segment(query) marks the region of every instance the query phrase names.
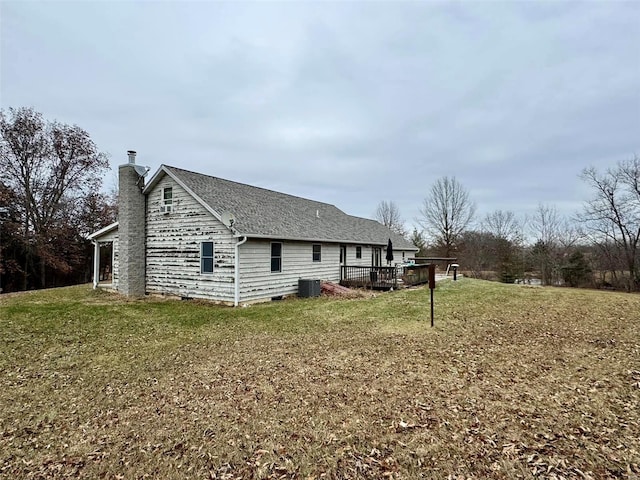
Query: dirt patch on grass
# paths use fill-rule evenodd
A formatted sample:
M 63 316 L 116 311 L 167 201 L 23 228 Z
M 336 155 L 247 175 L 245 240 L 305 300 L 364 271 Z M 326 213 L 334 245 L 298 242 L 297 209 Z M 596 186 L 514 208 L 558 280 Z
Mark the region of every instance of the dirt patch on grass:
M 37 330 L 24 313 L 10 315 L 4 325 L 13 339 L 3 345 L 3 371 L 0 381 L 0 477 L 21 478 L 271 478 L 637 478 L 640 473 L 640 296 L 570 290 L 528 289 L 467 280 L 443 285 L 436 292 L 436 329 L 427 327 L 427 290 L 400 291 L 370 299 L 290 301 L 241 309 L 210 308 L 177 302 L 121 304 L 106 313 L 124 320 L 103 320 L 95 310 L 75 312 L 82 318 L 73 332 Z M 31 357 L 18 354 L 30 345 Z

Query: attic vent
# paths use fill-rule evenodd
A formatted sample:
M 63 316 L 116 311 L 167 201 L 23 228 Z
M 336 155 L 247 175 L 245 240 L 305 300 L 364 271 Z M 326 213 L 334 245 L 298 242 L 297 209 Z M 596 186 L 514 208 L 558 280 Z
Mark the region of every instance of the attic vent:
M 316 210 L 316 218 L 320 218 L 319 211 L 320 210 Z

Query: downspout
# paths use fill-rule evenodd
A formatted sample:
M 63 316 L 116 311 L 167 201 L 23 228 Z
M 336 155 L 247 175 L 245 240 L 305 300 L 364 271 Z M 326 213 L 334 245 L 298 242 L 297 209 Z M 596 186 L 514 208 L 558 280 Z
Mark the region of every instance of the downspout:
M 249 239 L 245 235 L 240 241 L 235 244 L 235 257 L 234 261 L 235 261 L 234 281 L 235 285 L 234 302 L 234 307 L 237 307 L 239 305 L 240 295 L 240 287 L 239 282 L 240 278 L 239 267 L 239 246 L 245 243 Z
M 97 240 L 93 240 L 94 248 L 94 263 L 93 268 L 94 272 L 93 279 L 93 289 L 96 289 L 98 287 L 99 279 L 99 273 L 100 253 L 100 249 L 99 244 Z

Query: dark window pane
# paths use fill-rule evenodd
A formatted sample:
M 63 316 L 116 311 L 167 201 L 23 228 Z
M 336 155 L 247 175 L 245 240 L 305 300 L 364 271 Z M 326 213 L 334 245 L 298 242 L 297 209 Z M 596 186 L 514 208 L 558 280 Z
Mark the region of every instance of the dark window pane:
M 202 273 L 213 273 L 214 262 L 214 258 L 202 258 Z
M 202 242 L 201 247 L 201 273 L 213 273 L 214 269 L 214 242 Z
M 359 245 L 357 248 L 356 246 L 356 258 L 360 259 L 361 257 L 362 259 L 362 249 Z
M 314 245 L 312 246 L 313 250 L 313 261 L 316 262 L 320 262 L 321 260 L 321 245 Z
M 281 270 L 281 259 L 278 257 L 273 257 L 271 260 L 271 271 L 274 272 L 280 272 Z
M 213 242 L 203 242 L 202 245 L 202 256 L 205 257 L 213 257 Z
M 281 270 L 282 243 L 278 242 L 273 242 L 275 243 L 271 243 L 271 272 L 280 272 Z

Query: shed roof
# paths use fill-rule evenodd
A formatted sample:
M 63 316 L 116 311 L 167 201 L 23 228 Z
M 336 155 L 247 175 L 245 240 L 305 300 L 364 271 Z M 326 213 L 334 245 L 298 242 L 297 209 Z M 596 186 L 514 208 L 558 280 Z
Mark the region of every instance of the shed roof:
M 377 221 L 349 215 L 333 205 L 198 173 L 170 166 L 163 165 L 150 181 L 146 192 L 159 180 L 163 172 L 169 175 L 194 196 L 207 208 L 219 217 L 224 213 L 231 213 L 234 218 L 233 228 L 239 235 L 262 238 L 370 244 L 385 246 L 390 238 L 395 249 L 418 250 L 413 244 L 403 237 L 391 231 Z

